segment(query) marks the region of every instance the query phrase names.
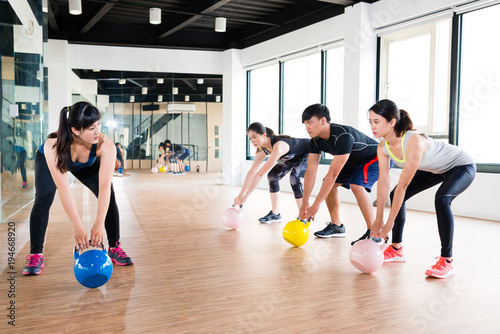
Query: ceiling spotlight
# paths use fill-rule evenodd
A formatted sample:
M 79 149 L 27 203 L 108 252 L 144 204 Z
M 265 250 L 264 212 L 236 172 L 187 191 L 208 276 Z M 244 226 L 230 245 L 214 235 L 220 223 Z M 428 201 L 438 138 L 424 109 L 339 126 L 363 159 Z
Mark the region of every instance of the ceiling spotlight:
M 119 79 L 118 83 L 121 85 L 125 84 L 126 83 L 126 79 Z
M 178 87 L 173 87 L 172 92 L 174 94 L 178 94 Z
M 134 103 L 135 101 L 135 96 L 131 95 L 133 96 L 130 96 L 130 100 L 129 98 L 130 103 Z
M 185 102 L 189 102 L 190 100 L 190 96 L 189 95 L 185 95 L 185 100 L 184 98 Z
M 216 102 L 220 102 L 221 100 L 221 96 L 217 95 L 216 98 Z
M 164 79 L 162 78 L 158 78 L 157 81 L 158 84 L 163 84 L 164 83 Z
M 150 8 L 150 23 L 153 24 L 160 24 L 161 22 L 161 9 L 159 8 Z
M 148 88 L 146 87 L 142 87 L 142 94 L 144 95 L 148 93 Z
M 203 84 L 204 83 L 204 79 L 197 79 L 197 83 L 199 84 Z
M 217 17 L 215 20 L 215 31 L 218 32 L 225 32 L 226 30 L 226 18 L 222 17 Z
M 73 15 L 80 15 L 82 12 L 82 7 L 81 0 L 69 0 L 69 13 Z
M 207 94 L 213 94 L 213 88 L 211 87 L 207 87 Z
M 93 72 L 99 72 L 102 70 L 98 69 L 93 69 Z
M 163 100 L 163 95 L 158 95 L 158 99 L 157 100 L 158 102 L 162 102 Z

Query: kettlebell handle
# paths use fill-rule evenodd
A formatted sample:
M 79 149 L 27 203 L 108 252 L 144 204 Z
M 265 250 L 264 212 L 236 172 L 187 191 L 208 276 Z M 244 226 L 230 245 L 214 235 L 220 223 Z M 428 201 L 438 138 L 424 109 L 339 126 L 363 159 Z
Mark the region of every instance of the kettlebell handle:
M 74 249 L 74 257 L 75 261 L 79 257 L 80 253 L 79 254 L 80 248 L 77 246 L 75 246 Z M 102 248 L 102 249 L 107 255 L 107 249 L 106 251 L 105 247 L 103 243 L 101 243 L 100 248 Z M 90 245 L 90 240 L 89 243 Z
M 305 223 L 306 225 L 309 224 L 310 224 L 310 223 L 313 219 L 314 218 L 310 217 L 307 219 L 307 223 Z M 297 216 L 297 220 L 302 221 L 299 216 L 298 218 Z
M 242 204 L 238 206 L 240 207 L 238 208 L 237 209 L 241 211 L 243 206 Z M 232 207 L 235 208 L 235 206 L 233 203 Z

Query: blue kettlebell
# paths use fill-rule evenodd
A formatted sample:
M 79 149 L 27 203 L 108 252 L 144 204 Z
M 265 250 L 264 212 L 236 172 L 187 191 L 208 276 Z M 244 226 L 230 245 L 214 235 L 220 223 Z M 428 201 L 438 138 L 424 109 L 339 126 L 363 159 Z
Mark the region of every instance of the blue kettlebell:
M 86 251 L 80 254 L 79 249 L 75 247 L 74 254 L 75 263 L 74 270 L 75 277 L 79 283 L 88 288 L 95 288 L 104 285 L 111 277 L 113 270 L 112 260 L 110 258 L 105 247 L 101 244 L 102 250 L 95 250 L 95 249 Z

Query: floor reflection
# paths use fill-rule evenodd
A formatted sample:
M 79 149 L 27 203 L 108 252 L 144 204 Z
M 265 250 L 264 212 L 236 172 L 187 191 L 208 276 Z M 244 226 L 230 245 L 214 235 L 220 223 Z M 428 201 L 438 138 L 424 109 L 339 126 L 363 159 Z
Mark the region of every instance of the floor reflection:
M 9 172 L 4 172 L 0 173 L 1 185 L 1 221 L 3 221 L 34 199 L 34 171 L 27 169 L 27 188 L 23 188 L 23 182 L 20 171 L 18 170 L 13 173 Z

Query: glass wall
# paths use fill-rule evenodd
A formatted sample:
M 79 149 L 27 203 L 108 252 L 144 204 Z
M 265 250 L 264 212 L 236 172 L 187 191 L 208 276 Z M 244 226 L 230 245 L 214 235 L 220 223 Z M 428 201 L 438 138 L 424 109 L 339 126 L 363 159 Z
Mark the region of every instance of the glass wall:
M 30 202 L 34 198 L 33 179 L 33 172 L 35 151 L 47 134 L 42 130 L 44 102 L 45 101 L 43 85 L 45 73 L 43 63 L 43 23 L 41 7 L 41 1 L 34 7 L 35 13 L 16 13 L 16 9 L 11 7 L 10 2 L 0 2 L 0 34 L 1 38 L 0 49 L 0 66 L 1 84 L 0 88 L 2 125 L 0 129 L 1 163 L 0 175 L 1 185 L 1 221 L 7 220 L 11 215 Z M 23 18 L 24 22 L 20 21 L 19 17 Z
M 120 143 L 125 153 L 125 169 L 150 169 L 155 165 L 158 154 L 158 145 L 168 139 L 175 144 L 181 145 L 190 150 L 191 156 L 184 162 L 188 165 L 192 162 L 207 161 L 207 104 L 198 102 L 194 103 L 185 103 L 179 102 L 173 103 L 163 102 L 154 104 L 132 103 L 112 103 L 109 108 L 109 119 L 106 130 L 103 126 L 103 132 L 108 132 L 108 136 L 116 143 Z

